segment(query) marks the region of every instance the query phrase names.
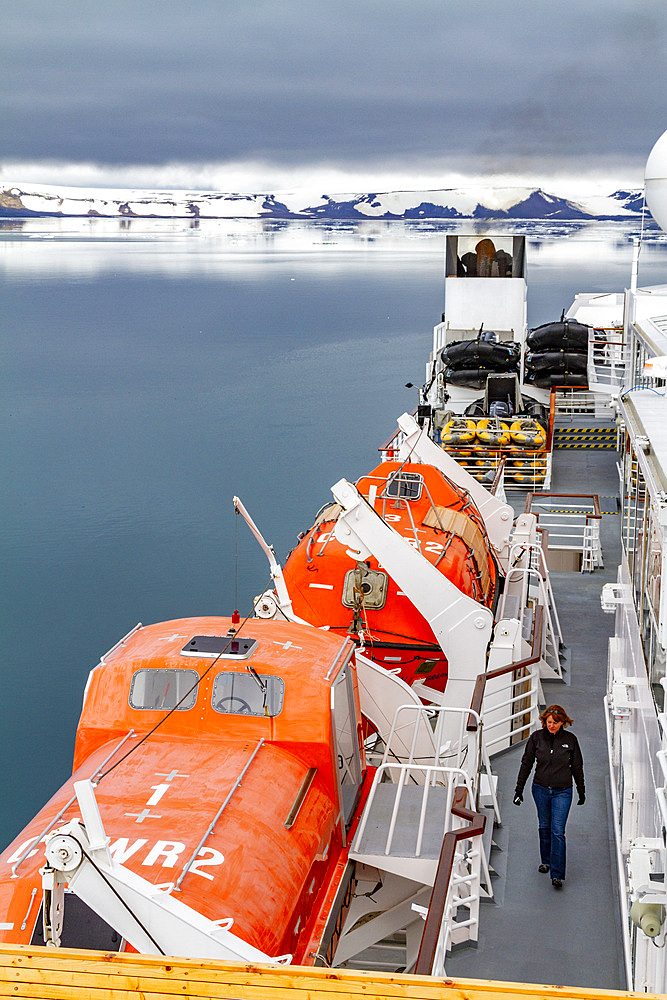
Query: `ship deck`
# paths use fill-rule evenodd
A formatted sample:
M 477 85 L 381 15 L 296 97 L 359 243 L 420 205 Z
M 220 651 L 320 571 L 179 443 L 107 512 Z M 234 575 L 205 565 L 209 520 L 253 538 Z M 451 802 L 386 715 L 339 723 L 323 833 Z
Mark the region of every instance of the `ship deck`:
M 531 997 L 537 1000 L 556 995 L 576 1000 L 620 996 L 606 991 L 625 989 L 625 982 L 603 705 L 606 682 L 608 638 L 613 634 L 614 619 L 601 611 L 600 594 L 603 583 L 615 580 L 620 554 L 620 515 L 604 514 L 601 529 L 604 568 L 591 573 L 553 572 L 552 581 L 569 660 L 566 684 L 553 682 L 543 685 L 546 701 L 561 703 L 572 716 L 584 755 L 588 799 L 582 809 L 574 805 L 568 825 L 568 869 L 564 890 L 555 892 L 548 877 L 539 874 L 536 812 L 529 793 L 520 809 L 511 804 L 521 753 L 521 747 L 495 758 L 504 824 L 494 832 L 498 849 L 493 851 L 496 899 L 485 904 L 480 917 L 480 940 L 477 948 L 464 948 L 446 957 L 447 979 L 350 970 L 288 967 L 270 970 L 223 963 L 62 950 L 56 958 L 48 949 L 0 945 L 0 991 L 27 998 L 116 997 L 128 998 L 173 995 L 220 997 L 295 996 L 436 997 Z M 581 449 L 555 453 L 553 492 L 596 492 L 602 497 L 617 496 L 616 452 Z M 523 509 L 525 496 L 509 495 L 517 512 Z
M 592 988 L 622 989 L 626 988 L 618 896 L 618 882 L 612 817 L 603 700 L 606 687 L 608 640 L 614 630 L 614 617 L 601 611 L 600 595 L 603 584 L 615 580 L 621 555 L 619 514 L 603 514 L 601 532 L 604 566 L 591 573 L 555 572 L 551 575 L 564 641 L 570 653 L 566 682 L 548 682 L 543 685 L 546 702 L 562 704 L 575 722 L 572 728 L 582 745 L 587 793 L 584 807 L 573 806 L 567 826 L 567 876 L 562 891 L 553 890 L 549 876 L 539 874 L 537 818 L 528 783 L 521 808 L 511 804 L 522 751 L 519 747 L 493 759 L 501 798 L 502 826 L 496 829 L 492 863 L 499 876 L 495 881 L 496 900 L 485 905 L 480 914 L 480 937 L 477 949 L 466 948 L 448 955 L 446 962 L 448 976 L 529 982 Z M 554 454 L 552 492 L 596 492 L 602 497 L 618 497 L 619 487 L 615 451 L 558 449 Z M 525 496 L 507 494 L 516 511 L 522 510 Z

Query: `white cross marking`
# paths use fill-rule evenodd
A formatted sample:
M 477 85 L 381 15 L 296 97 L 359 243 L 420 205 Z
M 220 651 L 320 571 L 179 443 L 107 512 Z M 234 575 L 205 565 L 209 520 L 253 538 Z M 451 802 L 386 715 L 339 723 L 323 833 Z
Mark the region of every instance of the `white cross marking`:
M 190 637 L 187 635 L 181 635 L 175 634 L 171 636 L 157 637 L 161 641 L 174 641 L 178 639 L 185 639 Z
M 188 778 L 190 774 L 181 774 L 175 769 L 168 773 L 160 772 L 155 772 L 157 776 L 164 777 L 168 783 L 176 777 L 184 778 Z
M 279 641 L 274 640 L 274 643 L 282 646 L 282 648 L 286 650 L 290 649 L 302 649 L 303 647 L 296 646 L 292 642 L 288 640 L 287 642 L 283 643 L 277 642 Z
M 143 822 L 144 819 L 149 818 L 162 818 L 161 814 L 151 814 L 149 810 L 145 808 L 142 812 L 138 814 L 134 814 L 126 813 L 125 816 L 133 816 L 137 817 L 135 822 L 139 823 Z

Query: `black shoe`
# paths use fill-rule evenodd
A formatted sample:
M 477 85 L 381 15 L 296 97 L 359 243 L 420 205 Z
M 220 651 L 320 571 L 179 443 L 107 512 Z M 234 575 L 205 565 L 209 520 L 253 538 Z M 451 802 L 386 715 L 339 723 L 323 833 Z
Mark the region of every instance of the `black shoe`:
M 553 878 L 552 881 L 552 886 L 556 889 L 561 889 L 563 885 L 563 883 L 561 879 L 557 878 Z
M 543 873 L 548 873 L 551 867 L 547 864 L 540 864 L 538 868 L 538 872 Z

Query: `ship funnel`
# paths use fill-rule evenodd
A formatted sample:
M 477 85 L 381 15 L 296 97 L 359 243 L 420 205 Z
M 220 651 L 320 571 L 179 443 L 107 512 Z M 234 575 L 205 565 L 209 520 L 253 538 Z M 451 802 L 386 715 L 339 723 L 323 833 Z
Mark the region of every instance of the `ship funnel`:
M 659 226 L 667 233 L 667 131 L 665 131 L 656 142 L 647 160 L 645 171 L 645 182 L 646 202 L 651 214 Z

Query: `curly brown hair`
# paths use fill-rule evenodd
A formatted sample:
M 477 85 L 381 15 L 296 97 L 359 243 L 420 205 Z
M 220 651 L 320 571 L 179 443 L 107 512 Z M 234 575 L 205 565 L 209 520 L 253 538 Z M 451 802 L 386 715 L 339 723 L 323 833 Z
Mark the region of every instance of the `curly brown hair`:
M 570 726 L 573 724 L 573 720 L 568 716 L 564 709 L 559 705 L 555 704 L 547 707 L 540 715 L 540 719 L 542 723 L 542 727 L 546 728 L 548 716 L 552 716 L 556 722 L 561 722 L 563 726 Z

